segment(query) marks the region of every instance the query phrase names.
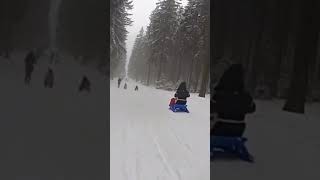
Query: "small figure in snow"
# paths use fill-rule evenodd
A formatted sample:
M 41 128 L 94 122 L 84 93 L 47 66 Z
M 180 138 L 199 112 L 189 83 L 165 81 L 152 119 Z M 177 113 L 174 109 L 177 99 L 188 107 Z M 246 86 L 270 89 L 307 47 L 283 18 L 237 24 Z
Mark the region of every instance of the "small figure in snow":
M 34 69 L 34 65 L 36 62 L 36 57 L 33 51 L 30 51 L 25 58 L 25 84 L 30 84 L 31 78 L 32 73 Z
M 127 89 L 127 84 L 125 82 L 124 89 Z
M 79 92 L 84 91 L 90 92 L 91 88 L 91 84 L 89 80 L 86 76 L 83 76 L 82 80 L 79 87 Z
M 138 91 L 138 86 L 136 86 L 134 90 L 137 91 Z
M 186 82 L 182 82 L 179 86 L 174 96 L 176 99 L 175 105 L 176 104 L 185 105 L 187 102 L 187 98 L 190 97 L 190 94 L 188 90 L 187 91 L 187 87 Z
M 120 88 L 121 83 L 122 79 L 120 78 L 118 78 L 118 88 Z
M 48 70 L 45 75 L 44 83 L 44 87 L 47 88 L 53 88 L 54 82 L 54 74 L 52 69 L 50 68 L 48 68 Z
M 245 130 L 246 125 L 244 121 L 246 113 L 251 113 L 255 112 L 256 107 L 252 97 L 249 93 L 245 91 L 244 86 L 244 72 L 243 68 L 241 64 L 235 64 L 225 71 L 218 84 L 214 89 L 214 91 L 211 102 L 212 102 L 210 109 L 213 111 L 213 115 L 211 115 L 212 124 L 210 134 L 216 136 L 241 137 Z

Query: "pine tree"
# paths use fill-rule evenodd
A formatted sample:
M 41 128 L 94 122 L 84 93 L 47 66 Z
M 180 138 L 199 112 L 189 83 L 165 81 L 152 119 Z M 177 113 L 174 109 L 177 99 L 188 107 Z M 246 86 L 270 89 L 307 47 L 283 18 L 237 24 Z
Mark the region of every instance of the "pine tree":
M 165 63 L 174 55 L 172 50 L 174 43 L 173 43 L 177 25 L 178 22 L 177 19 L 178 16 L 177 11 L 179 7 L 179 3 L 174 0 L 162 0 L 157 3 L 157 7 L 153 12 L 151 16 L 150 31 L 150 36 L 149 36 L 151 43 L 151 61 L 157 64 L 158 68 L 157 79 L 158 82 L 161 78 L 163 73 Z
M 111 17 L 110 24 L 110 60 L 111 58 L 110 65 L 110 69 L 113 70 L 119 68 L 118 66 L 121 66 L 123 72 L 125 67 L 124 67 L 122 62 L 121 61 L 126 54 L 125 43 L 127 36 L 128 33 L 125 27 L 131 25 L 132 21 L 129 17 L 131 15 L 127 12 L 133 8 L 132 1 L 128 0 L 114 0 L 110 1 L 110 2 L 110 19 Z M 115 71 L 110 74 L 116 75 Z

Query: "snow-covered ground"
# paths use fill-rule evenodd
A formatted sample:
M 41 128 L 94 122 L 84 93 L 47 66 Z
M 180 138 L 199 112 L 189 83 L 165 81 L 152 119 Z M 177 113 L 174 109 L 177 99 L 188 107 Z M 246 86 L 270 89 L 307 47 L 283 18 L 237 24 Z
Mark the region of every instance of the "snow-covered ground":
M 0 141 L 1 145 L 0 152 L 0 179 L 8 180 L 101 180 L 106 179 L 106 144 L 108 136 L 106 128 L 106 121 L 109 117 L 107 107 L 109 109 L 107 97 L 109 81 L 94 71 L 80 66 L 67 59 L 67 62 L 54 67 L 54 71 L 56 76 L 56 83 L 54 89 L 44 89 L 43 84 L 44 74 L 48 68 L 43 57 L 36 66 L 34 72 L 31 87 L 24 86 L 24 67 L 23 62 L 24 54 L 18 54 L 13 57 L 13 62 L 9 63 L 0 58 L 0 81 L 1 87 L 0 92 Z M 84 73 L 87 74 L 92 83 L 92 93 L 87 95 L 78 93 L 77 89 L 79 81 Z
M 251 179 L 268 180 L 272 179 L 309 180 L 316 180 L 320 179 L 319 169 L 320 165 L 320 130 L 320 104 L 308 104 L 306 116 L 281 111 L 282 101 L 257 101 L 257 112 L 247 118 L 248 126 L 245 135 L 249 140 L 247 144 L 250 151 L 255 157 L 256 162 L 251 164 L 235 159 L 220 159 L 213 162 L 209 170 L 209 99 L 198 98 L 194 93 L 188 102 L 190 113 L 174 113 L 168 110 L 168 103 L 174 92 L 165 91 L 139 85 L 139 92 L 134 91 L 135 82 L 129 82 L 127 90 L 116 88 L 116 80 L 111 81 L 110 96 L 110 132 L 111 180 L 208 180 L 210 175 L 212 179 L 220 180 Z M 0 144 L 0 179 L 11 180 L 93 180 L 108 179 L 104 173 L 107 167 L 106 156 L 107 148 L 106 144 L 108 136 L 106 129 L 106 121 L 109 117 L 107 93 L 109 80 L 92 70 L 81 66 L 69 60 L 62 64 L 54 67 L 56 82 L 54 89 L 43 89 L 43 77 L 48 65 L 41 62 L 36 66 L 31 87 L 24 86 L 23 81 L 24 70 L 23 61 L 24 54 L 18 54 L 13 57 L 14 61 L 9 63 L 0 58 Z M 92 93 L 87 95 L 77 93 L 77 87 L 83 73 L 87 75 L 92 82 Z
M 248 125 L 245 135 L 248 139 L 247 145 L 250 151 L 255 157 L 256 162 L 252 164 L 233 159 L 219 159 L 211 163 L 211 179 L 220 180 L 248 179 L 259 180 L 272 180 L 270 179 L 281 180 L 287 179 L 294 180 L 315 180 L 320 179 L 319 166 L 320 168 L 320 130 L 320 104 L 308 104 L 306 116 L 281 111 L 283 101 L 257 101 L 257 112 L 247 118 Z
M 161 90 L 150 87 L 143 86 L 139 84 L 139 91 L 133 91 L 136 83 L 132 82 L 128 82 L 128 89 L 124 91 L 122 81 L 122 87 L 118 90 L 116 80 L 111 82 L 110 102 L 111 108 L 110 129 L 111 139 L 110 146 L 111 154 L 110 171 L 112 180 L 210 180 L 210 174 L 209 131 L 210 103 L 209 98 L 201 98 L 194 94 L 188 99 L 188 106 L 190 113 L 174 113 L 168 110 L 169 101 L 175 93 Z

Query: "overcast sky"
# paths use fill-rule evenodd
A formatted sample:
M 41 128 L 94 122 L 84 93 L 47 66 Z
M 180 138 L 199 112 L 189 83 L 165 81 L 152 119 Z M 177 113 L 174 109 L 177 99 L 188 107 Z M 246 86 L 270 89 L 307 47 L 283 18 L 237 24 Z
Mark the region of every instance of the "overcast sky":
M 128 33 L 129 31 L 128 38 L 126 43 L 127 49 L 127 62 L 130 57 L 134 41 L 142 26 L 146 31 L 146 28 L 150 21 L 149 22 L 149 17 L 152 11 L 155 9 L 157 0 L 133 0 L 133 6 L 134 6 L 130 13 L 133 14 L 129 17 L 134 21 L 132 25 L 127 27 Z M 184 6 L 187 4 L 187 0 L 181 0 L 181 1 Z

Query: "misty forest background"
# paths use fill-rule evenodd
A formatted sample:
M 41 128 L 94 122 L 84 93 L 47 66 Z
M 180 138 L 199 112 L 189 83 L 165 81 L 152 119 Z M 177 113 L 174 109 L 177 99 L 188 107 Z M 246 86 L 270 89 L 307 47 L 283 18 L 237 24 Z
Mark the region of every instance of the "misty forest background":
M 210 67 L 210 0 L 189 0 L 187 5 L 184 8 L 178 0 L 160 0 L 150 16 L 150 23 L 145 30 L 142 27 L 140 32 L 136 37 L 129 63 L 128 70 L 128 76 L 133 79 L 146 85 L 154 85 L 158 88 L 169 90 L 175 90 L 181 81 L 186 81 L 191 92 L 199 92 L 202 97 L 209 91 Z M 112 77 L 125 77 L 124 70 L 125 60 L 127 56 L 125 48 L 125 41 L 127 33 L 125 26 L 132 24 L 129 13 L 132 6 L 131 1 L 125 0 L 119 0 L 117 1 L 112 1 L 111 10 L 111 46 L 111 64 L 117 67 L 111 74 Z
M 91 65 L 98 69 L 105 74 L 109 74 L 108 59 L 108 44 L 107 35 L 109 31 L 108 22 L 108 17 L 107 4 L 105 0 L 97 0 L 93 1 L 81 0 L 52 0 L 48 1 L 36 0 L 0 0 L 0 53 L 1 57 L 9 61 L 18 52 L 22 52 L 26 53 L 36 48 L 36 55 L 39 57 L 54 55 L 55 59 L 53 62 L 58 63 L 64 57 L 72 58 L 82 64 Z M 52 16 L 54 10 L 57 15 Z
M 320 74 L 319 17 L 320 10 L 319 5 L 319 1 L 315 0 L 304 1 L 302 0 L 263 0 L 259 1 L 251 0 L 213 0 L 213 7 L 211 17 L 214 23 L 212 27 L 213 40 L 212 45 L 213 55 L 211 63 L 212 83 L 212 87 L 216 83 L 226 67 L 232 63 L 241 63 L 245 66 L 246 72 L 246 84 L 249 91 L 257 98 L 263 99 L 282 98 L 286 99 L 283 109 L 291 112 L 304 113 L 304 106 L 306 101 L 320 101 Z
M 182 8 L 177 0 L 160 0 L 150 17 L 150 23 L 147 29 L 142 29 L 136 39 L 130 60 L 128 76 L 147 85 L 153 84 L 160 88 L 170 89 L 175 88 L 180 81 L 187 81 L 189 90 L 193 92 L 205 92 L 206 84 L 210 82 L 211 89 L 215 86 L 223 72 L 231 63 L 242 63 L 246 71 L 246 87 L 256 99 L 286 99 L 283 109 L 290 112 L 304 113 L 304 106 L 306 101 L 312 102 L 320 100 L 320 56 L 319 35 L 320 9 L 318 0 L 305 1 L 301 0 L 263 0 L 259 1 L 251 0 L 214 0 L 210 1 L 202 0 L 189 0 L 187 6 Z M 122 3 L 122 16 L 110 14 L 114 22 L 122 22 L 122 29 L 115 31 L 123 35 L 110 38 L 122 41 L 117 58 L 110 58 L 113 64 L 125 64 L 126 55 L 125 46 L 126 33 L 125 26 L 131 23 L 128 12 L 131 7 L 129 0 L 117 0 Z M 114 77 L 124 75 L 124 69 L 122 65 L 122 70 L 111 75 Z M 211 80 L 208 75 L 210 63 Z M 213 23 L 210 30 L 210 16 Z M 125 21 L 120 21 L 118 17 L 122 17 Z M 210 45 L 210 35 L 213 37 Z
M 225 68 L 232 63 L 237 62 L 242 63 L 246 69 L 246 82 L 248 90 L 257 98 L 271 99 L 276 98 L 283 98 L 287 99 L 283 109 L 291 111 L 303 113 L 305 101 L 320 101 L 320 83 L 319 8 L 319 2 L 315 0 L 304 1 L 300 0 L 263 0 L 259 1 L 251 0 L 238 1 L 234 0 L 190 0 L 183 9 L 177 0 L 160 0 L 150 16 L 150 25 L 137 36 L 130 61 L 129 68 L 129 77 L 148 85 L 155 85 L 160 88 L 174 89 L 180 81 L 187 81 L 189 90 L 193 92 L 199 92 L 203 95 L 209 91 L 208 83 L 213 87 L 220 77 Z M 51 1 L 29 0 L 0 0 L 0 55 L 9 61 L 12 55 L 17 51 L 28 51 L 33 48 L 37 48 L 42 55 L 47 50 L 56 51 L 59 55 L 67 54 L 83 64 L 92 64 L 106 74 L 110 73 L 111 78 L 124 76 L 125 70 L 125 61 L 127 54 L 125 47 L 125 42 L 127 35 L 126 27 L 132 23 L 129 14 L 132 4 L 129 0 L 110 0 L 110 18 L 109 20 L 105 0 L 97 0 L 93 2 L 85 0 L 61 0 L 57 20 L 56 36 L 53 44 L 51 32 L 48 23 Z M 110 49 L 110 70 L 108 67 L 109 53 Z M 210 30 L 210 16 L 213 23 Z M 213 39 L 210 45 L 210 35 Z

